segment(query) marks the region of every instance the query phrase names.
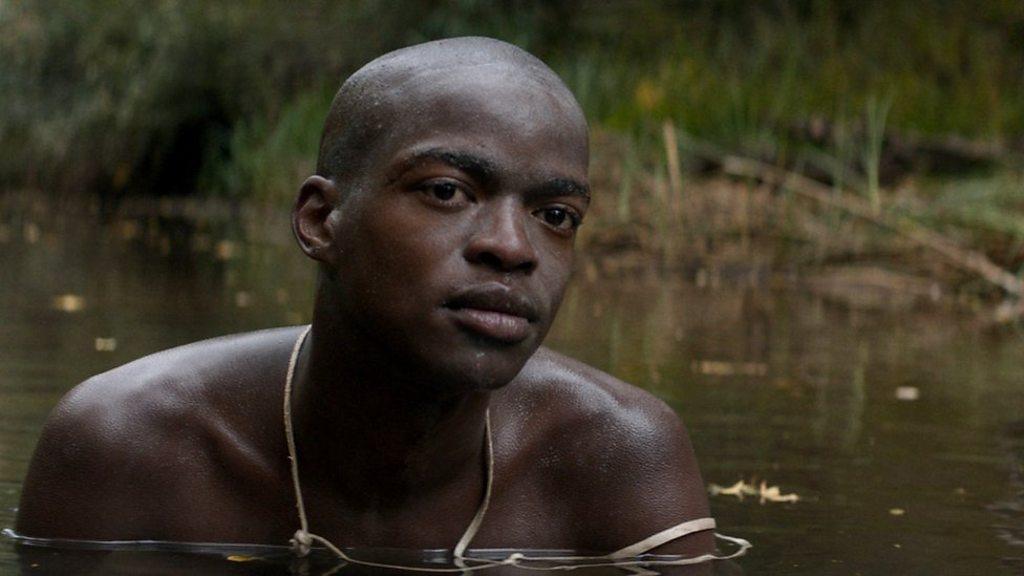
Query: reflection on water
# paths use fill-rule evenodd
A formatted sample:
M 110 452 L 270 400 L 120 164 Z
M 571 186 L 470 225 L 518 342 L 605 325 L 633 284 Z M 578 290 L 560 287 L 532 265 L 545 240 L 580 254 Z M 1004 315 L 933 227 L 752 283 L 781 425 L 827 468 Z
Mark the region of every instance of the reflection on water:
M 1024 459 L 1022 424 L 1024 348 L 1018 335 L 979 333 L 966 319 L 909 313 L 895 318 L 835 308 L 795 291 L 759 289 L 700 289 L 680 283 L 624 279 L 577 284 L 568 295 L 548 344 L 650 390 L 670 403 L 688 424 L 707 483 L 728 487 L 739 481 L 769 485 L 799 496 L 797 502 L 763 503 L 756 497 L 714 496 L 711 504 L 722 531 L 752 540 L 756 546 L 739 564 L 749 573 L 826 574 L 884 573 L 1015 574 L 1024 569 Z M 225 333 L 306 321 L 311 302 L 312 267 L 303 262 L 287 237 L 288 224 L 279 216 L 238 217 L 209 211 L 136 218 L 99 228 L 75 225 L 82 217 L 72 213 L 43 218 L 28 211 L 0 216 L 0 526 L 11 526 L 26 463 L 47 411 L 67 388 L 88 376 L 156 350 Z M 223 556 L 187 559 L 128 552 L 99 554 L 88 562 L 104 571 L 138 572 L 140 563 L 167 561 L 149 573 L 195 573 L 208 559 L 212 573 L 280 573 L 284 565 L 228 562 Z M 50 550 L 37 550 L 20 561 L 58 567 L 80 561 Z M 18 573 L 19 562 L 10 543 L 0 541 L 0 573 Z
M 6 535 L 18 539 L 17 557 L 22 574 L 46 575 L 76 573 L 104 574 L 276 574 L 327 575 L 343 573 L 439 573 L 505 575 L 523 575 L 540 571 L 563 571 L 571 566 L 574 573 L 590 576 L 601 574 L 673 574 L 681 576 L 730 576 L 742 574 L 742 568 L 730 561 L 703 562 L 693 566 L 664 566 L 680 560 L 678 556 L 645 555 L 620 561 L 621 566 L 602 558 L 579 558 L 571 564 L 568 559 L 574 552 L 566 550 L 525 550 L 491 549 L 468 550 L 466 559 L 456 562 L 450 550 L 362 549 L 343 549 L 348 559 L 342 560 L 324 548 L 314 548 L 309 556 L 296 559 L 286 546 L 157 542 L 132 542 L 46 541 L 39 539 L 22 539 L 7 531 Z M 530 558 L 508 564 L 514 554 Z M 739 552 L 737 544 L 732 542 L 730 552 Z

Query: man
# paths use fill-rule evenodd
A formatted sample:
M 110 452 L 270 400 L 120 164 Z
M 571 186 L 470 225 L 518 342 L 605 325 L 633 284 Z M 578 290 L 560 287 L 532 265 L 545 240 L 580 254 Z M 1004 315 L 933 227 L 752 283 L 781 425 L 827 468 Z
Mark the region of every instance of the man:
M 298 529 L 296 491 L 311 532 L 346 547 L 451 548 L 488 500 L 472 542 L 474 548 L 572 549 L 609 553 L 680 523 L 709 516 L 706 496 L 687 435 L 673 411 L 651 395 L 541 346 L 571 275 L 575 234 L 589 206 L 587 126 L 578 104 L 557 76 L 536 58 L 513 46 L 490 39 L 464 38 L 427 43 L 387 54 L 354 73 L 339 90 L 326 120 L 316 173 L 300 187 L 292 224 L 300 249 L 319 265 L 312 329 L 288 328 L 224 337 L 154 354 L 91 379 L 69 392 L 50 416 L 27 476 L 16 529 L 23 535 L 52 538 L 286 544 Z M 713 550 L 713 533 L 704 529 L 659 546 L 654 552 L 694 555 Z M 293 455 L 282 430 L 293 426 Z

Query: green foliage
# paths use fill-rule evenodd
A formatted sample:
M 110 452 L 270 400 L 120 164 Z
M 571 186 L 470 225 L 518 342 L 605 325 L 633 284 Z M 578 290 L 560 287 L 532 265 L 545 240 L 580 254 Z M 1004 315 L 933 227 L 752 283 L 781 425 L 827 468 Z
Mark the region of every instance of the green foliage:
M 226 146 L 213 148 L 214 152 L 223 155 L 219 158 L 208 158 L 200 178 L 200 189 L 218 191 L 239 196 L 246 195 L 268 203 L 286 204 L 294 199 L 294 195 L 303 179 L 314 172 L 317 153 L 318 135 L 322 127 L 324 115 L 333 95 L 333 86 L 329 89 L 301 93 L 287 103 L 274 122 L 261 118 L 252 118 L 241 121 L 230 134 L 230 139 Z
M 482 34 L 515 42 L 549 62 L 573 88 L 595 127 L 629 134 L 632 141 L 657 140 L 662 120 L 670 120 L 687 133 L 745 153 L 784 159 L 806 155 L 806 126 L 819 124 L 829 128 L 816 153 L 840 153 L 845 158 L 878 159 L 881 138 L 863 111 L 878 109 L 878 95 L 891 99 L 882 125 L 898 133 L 957 135 L 1014 142 L 1024 138 L 1024 10 L 1018 0 L 906 3 L 873 0 L 808 0 L 753 3 L 719 0 L 610 3 L 526 0 L 354 0 L 312 4 L 277 1 L 162 0 L 146 3 L 88 0 L 73 3 L 39 0 L 0 3 L 0 186 L 26 185 L 77 194 L 182 193 L 200 192 L 272 198 L 294 190 L 297 175 L 309 171 L 329 93 L 345 75 L 377 54 L 400 46 L 444 36 Z M 623 213 L 632 193 L 627 183 L 620 192 Z M 629 172 L 653 162 L 632 157 Z
M 858 118 L 874 95 L 892 95 L 892 108 L 887 122 L 895 129 L 930 134 L 958 134 L 977 137 L 1019 137 L 1024 131 L 1024 9 L 1016 2 L 945 3 L 821 2 L 753 3 L 742 8 L 721 2 L 696 2 L 677 7 L 666 4 L 657 14 L 629 14 L 625 9 L 605 15 L 621 25 L 604 29 L 605 40 L 580 49 L 587 57 L 570 56 L 568 65 L 602 70 L 601 85 L 611 88 L 612 95 L 586 107 L 593 117 L 618 127 L 653 118 L 673 117 L 686 131 L 727 144 L 752 146 L 785 137 L 794 127 L 814 119 Z M 645 37 L 646 47 L 637 55 L 626 49 L 635 37 Z M 570 84 L 579 76 L 591 81 L 582 85 L 582 93 L 591 93 L 592 75 L 569 73 Z
M 6 4 L 0 16 L 0 72 L 4 113 L 0 118 L 0 180 L 9 184 L 22 181 L 73 192 L 87 191 L 119 194 L 133 189 L 151 193 L 190 193 L 205 159 L 224 157 L 217 148 L 235 140 L 248 138 L 260 123 L 276 123 L 289 102 L 310 88 L 336 81 L 362 61 L 395 45 L 387 25 L 401 26 L 405 15 L 378 23 L 375 17 L 381 3 L 371 1 L 305 6 L 269 1 L 250 2 L 169 0 L 146 3 L 89 0 L 73 3 L 40 1 Z M 250 133 L 235 136 L 236 128 Z

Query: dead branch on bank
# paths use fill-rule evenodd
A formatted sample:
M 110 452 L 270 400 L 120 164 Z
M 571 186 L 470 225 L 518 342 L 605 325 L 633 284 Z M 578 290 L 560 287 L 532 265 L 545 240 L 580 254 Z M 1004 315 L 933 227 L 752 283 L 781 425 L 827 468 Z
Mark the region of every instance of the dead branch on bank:
M 719 152 L 715 147 L 687 138 L 690 152 L 718 165 L 723 173 L 735 177 L 755 179 L 764 183 L 791 191 L 801 197 L 809 199 L 819 204 L 841 210 L 853 216 L 900 235 L 915 244 L 937 253 L 953 266 L 976 275 L 1002 290 L 1013 299 L 1018 300 L 1024 297 L 1024 282 L 1014 274 L 994 263 L 985 254 L 961 246 L 952 240 L 906 217 L 874 209 L 869 202 L 842 190 L 838 190 L 799 174 L 759 161 Z
M 868 202 L 845 193 L 835 194 L 832 189 L 806 177 L 758 161 L 732 156 L 727 156 L 721 159 L 722 172 L 732 176 L 752 178 L 792 191 L 800 196 L 830 207 L 838 208 L 854 216 L 901 235 L 912 242 L 940 254 L 953 266 L 976 274 L 986 281 L 1004 290 L 1008 295 L 1018 298 L 1024 296 L 1024 283 L 1015 275 L 994 263 L 982 253 L 959 246 L 951 240 L 905 217 L 874 210 Z

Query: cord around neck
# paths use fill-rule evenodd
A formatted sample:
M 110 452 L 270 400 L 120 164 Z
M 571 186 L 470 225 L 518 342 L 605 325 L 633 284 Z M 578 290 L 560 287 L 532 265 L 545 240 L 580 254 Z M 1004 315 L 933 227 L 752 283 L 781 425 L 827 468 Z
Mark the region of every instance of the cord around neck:
M 298 556 L 303 557 L 309 554 L 314 540 L 326 540 L 309 532 L 309 525 L 302 494 L 291 410 L 291 399 L 294 377 L 299 354 L 306 339 L 311 330 L 311 326 L 307 326 L 298 337 L 294 345 L 289 359 L 284 389 L 283 409 L 284 427 L 287 444 L 291 475 L 300 525 L 290 542 L 293 550 Z M 493 442 L 489 408 L 485 414 L 486 481 L 483 499 L 473 519 L 453 550 L 454 557 L 458 560 L 462 559 L 469 544 L 479 530 L 487 511 L 492 493 L 494 460 L 493 455 Z

